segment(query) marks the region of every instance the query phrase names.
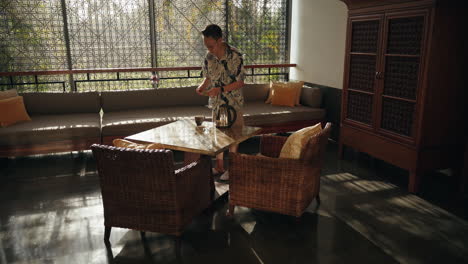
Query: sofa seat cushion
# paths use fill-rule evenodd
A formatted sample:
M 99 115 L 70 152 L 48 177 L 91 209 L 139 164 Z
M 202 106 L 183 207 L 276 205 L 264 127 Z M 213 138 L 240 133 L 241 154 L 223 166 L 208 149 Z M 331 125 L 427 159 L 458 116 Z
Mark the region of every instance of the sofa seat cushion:
M 263 102 L 247 102 L 244 106 L 244 119 L 246 125 L 259 126 L 264 125 L 284 123 L 296 121 L 305 121 L 310 120 L 325 119 L 325 110 L 320 108 L 313 108 L 305 106 L 287 107 L 289 106 L 278 106 L 267 104 Z
M 198 115 L 203 115 L 206 117 L 211 117 L 211 110 L 203 106 L 176 106 L 172 107 L 151 108 L 145 109 L 137 109 L 124 111 L 108 112 L 104 113 L 102 124 L 102 136 L 127 136 L 170 123 L 185 118 L 193 118 Z
M 24 145 L 35 144 L 41 144 L 49 142 L 71 140 L 80 140 L 90 138 L 100 138 L 100 115 L 97 113 L 86 113 L 84 114 L 48 115 L 31 115 L 31 121 L 17 124 L 10 126 L 11 127 L 0 128 L 0 146 Z

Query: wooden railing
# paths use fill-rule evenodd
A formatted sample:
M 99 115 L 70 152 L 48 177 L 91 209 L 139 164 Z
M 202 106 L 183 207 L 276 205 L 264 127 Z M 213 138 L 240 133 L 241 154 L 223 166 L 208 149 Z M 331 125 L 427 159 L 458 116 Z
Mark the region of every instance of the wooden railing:
M 48 84 L 62 84 L 64 92 L 68 83 L 72 91 L 77 91 L 77 84 L 85 82 L 95 82 L 142 81 L 149 80 L 151 73 L 170 72 L 187 72 L 184 76 L 179 75 L 175 76 L 168 75 L 160 78 L 160 80 L 185 79 L 201 78 L 200 73 L 201 67 L 197 66 L 191 67 L 167 67 L 145 68 L 118 68 L 96 69 L 57 70 L 45 71 L 32 71 L 10 72 L 0 72 L 0 83 L 0 87 L 9 86 L 13 87 L 31 85 L 36 86 Z M 258 65 L 246 65 L 245 67 L 247 76 L 283 76 L 283 79 L 289 80 L 289 70 L 280 71 L 287 68 L 296 67 L 296 64 L 262 64 Z M 68 75 L 68 80 L 58 81 L 43 81 L 39 80 L 39 76 L 49 76 L 51 75 Z M 122 78 L 121 73 L 135 73 L 138 72 L 149 72 L 148 77 L 144 78 Z M 108 78 L 102 79 L 89 77 L 92 74 L 103 74 L 105 73 L 115 73 L 115 78 Z M 85 79 L 75 79 L 74 75 L 79 75 L 87 74 Z M 259 69 L 267 69 L 267 71 L 255 72 Z M 26 76 L 30 78 L 28 80 L 24 79 Z M 196 74 L 191 71 L 198 71 Z M 30 77 L 34 77 L 32 81 Z

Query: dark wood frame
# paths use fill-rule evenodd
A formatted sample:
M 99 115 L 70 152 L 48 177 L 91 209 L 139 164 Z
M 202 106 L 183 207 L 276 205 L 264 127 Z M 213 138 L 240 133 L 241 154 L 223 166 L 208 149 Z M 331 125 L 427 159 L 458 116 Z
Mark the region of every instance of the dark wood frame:
M 376 63 L 375 67 L 377 72 L 380 64 L 379 57 L 381 47 L 381 43 L 382 33 L 379 34 L 378 43 L 376 54 L 363 54 L 355 53 L 351 52 L 351 43 L 352 37 L 351 35 L 353 22 L 367 21 L 371 21 L 378 20 L 381 25 L 385 17 L 380 14 L 376 15 L 360 16 L 353 17 L 348 19 L 348 25 L 346 41 L 345 65 L 349 67 L 351 60 L 351 55 L 367 55 L 376 57 Z M 347 114 L 347 107 L 342 107 L 341 122 L 347 123 L 354 126 L 364 129 L 373 130 L 373 126 L 346 118 Z M 347 106 L 347 99 L 350 89 L 348 89 L 349 83 L 349 71 L 345 69 L 343 86 L 347 89 L 343 89 L 342 104 L 343 106 Z M 377 87 L 374 87 L 374 93 L 364 91 L 352 90 L 350 91 L 366 94 L 372 94 L 375 98 L 375 94 L 377 90 Z M 376 122 L 375 121 L 375 115 L 376 103 L 374 98 L 372 107 L 373 109 L 372 123 Z
M 419 57 L 418 84 L 416 98 L 415 100 L 406 100 L 415 103 L 415 115 L 412 129 L 413 135 L 409 137 L 391 132 L 381 128 L 381 121 L 382 107 L 376 107 L 375 132 L 409 145 L 412 145 L 419 141 L 420 135 L 420 124 L 422 109 L 422 103 L 424 99 L 422 80 L 424 80 L 425 58 L 425 47 L 428 40 L 428 31 L 429 23 L 425 23 L 424 29 L 422 35 L 423 37 L 421 41 L 421 54 L 413 56 L 398 54 L 392 54 L 393 56 L 404 57 Z M 385 73 L 386 71 L 385 67 L 387 58 L 390 55 L 383 52 L 387 49 L 388 41 L 387 42 L 388 35 L 388 24 L 391 19 L 418 16 L 423 16 L 425 21 L 425 22 L 430 21 L 429 13 L 427 9 L 425 10 L 399 11 L 386 14 L 384 21 L 382 38 L 381 63 L 378 70 Z M 383 79 L 379 82 L 377 93 L 377 102 L 376 104 L 381 106 L 384 97 L 391 97 L 383 95 L 384 86 Z M 405 101 L 403 98 L 395 97 L 394 98 L 401 101 Z
M 343 154 L 343 145 L 349 146 L 359 151 L 364 152 L 409 171 L 409 181 L 408 188 L 410 192 L 417 192 L 423 174 L 431 170 L 451 167 L 456 169 L 461 167 L 463 144 L 466 140 L 467 125 L 463 117 L 463 108 L 466 112 L 466 96 L 463 92 L 462 61 L 455 58 L 466 53 L 466 47 L 457 43 L 462 41 L 462 26 L 466 21 L 460 2 L 454 1 L 419 0 L 406 1 L 400 0 L 341 0 L 348 5 L 349 12 L 345 58 L 345 72 L 343 86 L 342 111 L 339 145 L 339 155 Z M 381 122 L 381 107 L 374 107 L 372 123 L 372 128 L 346 119 L 347 96 L 351 36 L 351 22 L 355 19 L 376 18 L 380 13 L 384 18 L 379 32 L 381 40 L 379 44 L 381 49 L 377 59 L 377 72 L 384 72 L 385 60 L 389 56 L 385 54 L 388 23 L 389 19 L 417 15 L 422 15 L 425 19 L 419 58 L 418 86 L 416 95 L 413 128 L 411 137 L 398 134 L 380 128 Z M 375 87 L 374 106 L 381 106 L 383 97 L 383 81 L 377 80 Z M 437 54 L 444 50 L 443 57 Z M 452 66 L 452 70 L 446 69 Z

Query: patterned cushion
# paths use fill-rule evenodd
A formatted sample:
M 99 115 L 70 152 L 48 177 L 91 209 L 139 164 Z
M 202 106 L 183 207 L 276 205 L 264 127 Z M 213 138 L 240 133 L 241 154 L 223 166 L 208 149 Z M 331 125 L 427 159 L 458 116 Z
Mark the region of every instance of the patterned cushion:
M 301 158 L 301 154 L 306 145 L 310 138 L 318 134 L 323 130 L 320 123 L 313 126 L 304 128 L 295 132 L 288 137 L 281 150 L 279 158 L 288 158 L 297 159 Z

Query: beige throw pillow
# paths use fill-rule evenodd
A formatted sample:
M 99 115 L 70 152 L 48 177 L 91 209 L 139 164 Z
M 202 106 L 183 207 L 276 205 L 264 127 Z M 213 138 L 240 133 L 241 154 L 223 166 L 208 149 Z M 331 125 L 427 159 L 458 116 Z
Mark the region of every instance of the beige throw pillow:
M 128 140 L 122 139 L 114 139 L 113 141 L 113 145 L 116 147 L 130 148 L 137 149 L 159 149 L 162 147 L 158 144 L 141 144 L 133 142 Z
M 321 122 L 313 126 L 304 128 L 295 132 L 288 137 L 281 150 L 279 158 L 283 158 L 300 159 L 302 150 L 304 148 L 311 137 L 318 134 L 322 131 Z

